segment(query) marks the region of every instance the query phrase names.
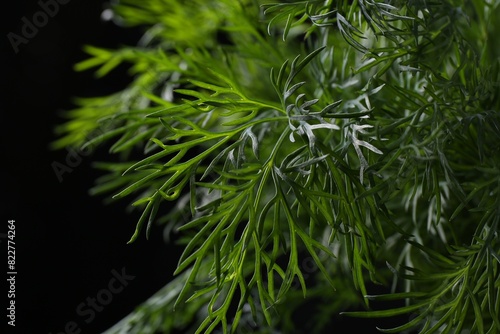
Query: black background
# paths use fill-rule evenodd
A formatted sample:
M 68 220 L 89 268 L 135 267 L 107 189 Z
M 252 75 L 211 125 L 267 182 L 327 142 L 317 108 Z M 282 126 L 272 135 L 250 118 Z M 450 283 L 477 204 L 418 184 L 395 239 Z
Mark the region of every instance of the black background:
M 128 201 L 105 205 L 103 197 L 90 197 L 88 191 L 100 173 L 90 166 L 92 161 L 107 159 L 106 149 L 95 149 L 91 156 L 83 157 L 79 164 L 59 182 L 51 164 L 55 161 L 66 165 L 67 150 L 53 151 L 47 146 L 58 137 L 54 133 L 54 126 L 63 122 L 62 112 L 73 107 L 72 98 L 76 96 L 95 96 L 106 95 L 125 87 L 130 80 L 122 67 L 104 79 L 96 80 L 91 71 L 76 73 L 72 65 L 86 57 L 81 48 L 86 44 L 112 48 L 125 44 L 134 45 L 141 35 L 141 29 L 124 29 L 111 22 L 101 21 L 101 13 L 106 7 L 106 1 L 73 0 L 59 7 L 59 11 L 26 43 L 20 45 L 16 54 L 6 35 L 10 32 L 22 36 L 23 17 L 31 20 L 41 8 L 37 1 L 11 1 L 9 9 L 4 3 L 2 10 L 2 101 L 1 105 L 2 123 L 2 202 L 2 233 L 6 233 L 7 220 L 14 219 L 16 230 L 16 330 L 9 326 L 6 333 L 63 333 L 67 323 L 73 320 L 84 333 L 100 333 L 121 319 L 170 280 L 179 255 L 179 250 L 164 243 L 162 227 L 155 227 L 148 242 L 143 235 L 134 244 L 126 245 L 135 228 L 138 212 L 127 213 Z M 112 269 L 121 272 L 123 267 L 128 275 L 136 276 L 121 293 L 114 295 L 112 301 L 88 323 L 89 317 L 77 314 L 77 306 L 107 287 L 112 277 Z M 6 254 L 6 239 L 2 239 L 2 253 Z M 2 311 L 2 328 L 6 322 L 5 311 Z
M 21 36 L 24 16 L 30 21 L 42 9 L 37 1 L 18 0 L 3 5 L 2 12 L 1 124 L 2 176 L 2 233 L 6 233 L 7 220 L 16 220 L 16 328 L 8 327 L 6 333 L 64 333 L 66 324 L 74 320 L 82 333 L 99 333 L 116 323 L 170 280 L 181 250 L 177 247 L 164 244 L 162 227 L 154 227 L 149 241 L 142 235 L 134 244 L 126 245 L 133 232 L 138 216 L 137 212 L 127 213 L 127 201 L 107 205 L 103 204 L 104 198 L 89 196 L 88 191 L 100 173 L 91 167 L 92 161 L 109 158 L 105 149 L 96 149 L 91 156 L 82 157 L 81 162 L 69 173 L 64 173 L 60 183 L 51 165 L 55 162 L 66 164 L 68 152 L 64 150 L 54 151 L 47 146 L 58 137 L 54 133 L 55 126 L 63 122 L 62 112 L 73 108 L 72 98 L 76 96 L 101 96 L 120 90 L 130 81 L 125 68 L 119 68 L 103 79 L 96 80 L 91 71 L 76 73 L 72 66 L 86 57 L 81 48 L 86 44 L 110 48 L 135 44 L 141 36 L 141 29 L 117 27 L 114 23 L 101 20 L 101 13 L 106 7 L 106 1 L 74 0 L 60 6 L 58 12 L 25 44 L 19 45 L 19 53 L 15 52 L 7 37 L 9 31 Z M 122 268 L 130 275 L 135 277 L 91 322 L 77 313 L 77 307 L 89 297 L 95 297 L 101 289 L 106 289 L 112 277 L 112 269 L 121 272 Z M 343 333 L 346 325 L 349 332 L 362 329 L 366 333 L 374 331 L 375 322 L 362 320 L 349 321 L 336 319 L 334 327 L 338 333 Z M 6 251 L 6 239 L 2 239 L 2 253 Z M 3 323 L 7 322 L 2 312 Z

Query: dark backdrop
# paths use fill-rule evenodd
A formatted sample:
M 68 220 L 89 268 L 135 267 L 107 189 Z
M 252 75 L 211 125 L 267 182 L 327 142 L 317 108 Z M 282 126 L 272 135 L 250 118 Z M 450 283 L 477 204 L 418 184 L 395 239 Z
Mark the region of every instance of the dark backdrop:
M 63 173 L 63 181 L 59 181 L 52 167 L 54 161 L 64 164 L 68 151 L 52 151 L 47 146 L 55 139 L 54 126 L 62 122 L 61 112 L 72 108 L 72 96 L 95 96 L 108 94 L 124 87 L 130 79 L 119 69 L 103 80 L 96 80 L 91 71 L 79 73 L 73 72 L 72 65 L 86 57 L 81 48 L 85 44 L 114 48 L 122 44 L 134 44 L 140 36 L 139 29 L 124 29 L 99 18 L 106 2 L 93 0 L 52 1 L 48 0 L 37 1 L 17 0 L 2 4 L 1 14 L 2 30 L 2 68 L 1 137 L 2 161 L 1 165 L 2 195 L 1 205 L 2 221 L 2 268 L 6 268 L 7 256 L 6 228 L 8 219 L 15 219 L 16 245 L 16 328 L 8 326 L 6 333 L 64 333 L 66 325 L 72 321 L 85 333 L 99 333 L 118 321 L 170 280 L 178 257 L 178 250 L 163 243 L 161 227 L 153 229 L 149 242 L 142 235 L 136 243 L 129 245 L 125 244 L 133 233 L 138 213 L 126 213 L 127 201 L 109 205 L 103 204 L 104 197 L 92 197 L 87 194 L 99 173 L 90 166 L 92 161 L 106 158 L 106 151 L 98 149 L 90 156 L 84 157 L 71 173 Z M 124 271 L 130 280 L 121 292 L 113 294 L 111 301 L 92 317 L 87 298 L 95 298 L 99 292 L 102 298 L 109 296 L 102 289 L 109 289 L 108 284 L 114 277 L 113 270 L 120 274 Z M 35 19 L 40 25 L 36 34 L 19 45 L 17 54 L 7 34 L 12 33 L 23 38 L 23 31 L 29 35 L 24 18 L 31 22 Z M 44 16 L 37 13 L 43 10 L 41 3 L 56 3 L 59 7 L 51 6 L 53 16 L 44 24 Z M 6 308 L 2 306 L 2 328 L 6 322 Z M 121 286 L 116 280 L 114 287 L 117 292 Z M 86 304 L 78 313 L 77 308 L 82 303 Z M 7 291 L 2 288 L 1 295 L 6 297 Z
M 3 268 L 7 273 L 7 242 L 6 235 L 8 220 L 15 220 L 16 241 L 16 327 L 7 327 L 6 333 L 67 333 L 65 326 L 74 326 L 84 333 L 100 333 L 121 319 L 170 280 L 181 250 L 163 242 L 162 227 L 153 228 L 150 241 L 145 240 L 144 233 L 133 245 L 126 244 L 134 230 L 139 213 L 127 213 L 128 201 L 105 205 L 102 197 L 90 197 L 88 191 L 99 173 L 91 167 L 91 161 L 109 159 L 104 149 L 95 150 L 92 157 L 84 157 L 72 171 L 63 175 L 60 183 L 52 167 L 53 162 L 65 163 L 68 154 L 66 150 L 52 151 L 47 146 L 55 139 L 54 126 L 63 122 L 61 113 L 74 107 L 71 99 L 76 96 L 97 96 L 112 93 L 124 87 L 130 81 L 123 68 L 119 68 L 103 79 L 96 80 L 91 71 L 76 73 L 71 67 L 85 57 L 81 47 L 86 44 L 111 48 L 124 44 L 134 45 L 142 34 L 139 29 L 117 27 L 114 23 L 101 20 L 101 13 L 106 7 L 106 1 L 88 0 L 45 0 L 38 1 L 16 0 L 3 5 L 1 12 L 2 35 L 1 52 L 1 147 L 2 157 L 0 165 L 2 188 L 1 212 L 2 254 Z M 112 294 L 112 300 L 91 318 L 89 300 L 104 292 L 117 273 L 129 276 L 126 286 L 118 293 Z M 337 319 L 331 330 L 341 333 L 364 329 L 364 333 L 373 332 L 374 321 Z M 34 35 L 19 44 L 17 53 L 8 37 L 10 32 L 22 38 L 23 31 Z M 39 13 L 47 3 L 58 3 L 58 8 L 52 5 L 52 16 L 44 23 Z M 26 30 L 26 19 L 32 23 L 34 19 L 42 20 L 37 32 Z M 4 312 L 2 327 L 7 321 Z M 0 294 L 7 296 L 7 289 Z M 77 311 L 82 302 L 84 307 Z

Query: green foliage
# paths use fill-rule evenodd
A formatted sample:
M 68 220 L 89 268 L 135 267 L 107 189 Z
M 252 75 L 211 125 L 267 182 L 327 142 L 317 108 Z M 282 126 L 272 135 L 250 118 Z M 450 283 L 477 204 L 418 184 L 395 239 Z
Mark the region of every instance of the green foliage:
M 383 332 L 419 331 L 423 333 L 500 332 L 500 244 L 498 240 L 500 213 L 500 54 L 493 40 L 499 32 L 500 2 L 483 0 L 463 1 L 308 1 L 206 0 L 200 1 L 120 0 L 112 9 L 122 23 L 146 28 L 139 46 L 110 50 L 87 46 L 90 58 L 75 66 L 79 70 L 94 68 L 101 77 L 121 63 L 129 63 L 133 81 L 127 89 L 110 96 L 77 100 L 81 107 L 68 113 L 70 120 L 57 130 L 62 136 L 53 146 L 80 145 L 88 133 L 99 133 L 83 145 L 110 143 L 109 153 L 120 154 L 124 162 L 103 162 L 95 165 L 107 172 L 92 190 L 94 194 L 111 193 L 115 198 L 132 197 L 133 204 L 141 213 L 130 242 L 149 232 L 153 223 L 165 224 L 165 229 L 179 231 L 178 241 L 185 245 L 174 280 L 107 333 L 154 333 L 190 328 L 193 333 L 294 331 L 293 311 L 312 298 L 319 312 L 308 331 L 321 332 L 335 313 L 358 317 L 389 317 L 408 314 L 408 322 Z M 371 295 L 369 289 L 374 283 L 386 286 L 388 294 Z M 400 306 L 383 306 L 386 301 L 398 301 Z

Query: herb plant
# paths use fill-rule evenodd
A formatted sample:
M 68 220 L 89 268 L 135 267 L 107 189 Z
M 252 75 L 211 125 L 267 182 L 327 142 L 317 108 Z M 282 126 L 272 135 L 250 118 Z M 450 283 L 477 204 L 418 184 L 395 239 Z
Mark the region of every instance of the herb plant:
M 241 0 L 118 0 L 111 8 L 119 24 L 144 27 L 145 34 L 137 45 L 111 50 L 88 45 L 85 49 L 91 57 L 75 66 L 77 70 L 95 69 L 100 78 L 124 62 L 134 80 L 127 88 L 109 96 L 79 99 L 79 107 L 68 112 L 69 121 L 60 127 L 55 147 L 109 145 L 109 152 L 121 158 L 95 164 L 106 172 L 91 190 L 92 194 L 110 194 L 115 198 L 130 198 L 138 211 L 138 222 L 129 243 L 150 232 L 151 224 L 162 224 L 184 247 L 173 281 L 106 333 L 168 333 L 178 329 L 199 333 L 292 332 L 298 326 L 293 313 L 313 298 L 316 314 L 305 326 L 308 332 L 320 333 L 334 315 L 377 318 L 406 315 L 403 322 L 382 332 L 461 333 L 500 333 L 500 98 L 500 50 L 495 42 L 500 32 L 500 1 L 488 0 L 399 1 L 353 0 L 285 1 Z M 378 283 L 389 292 L 375 295 L 370 290 Z

